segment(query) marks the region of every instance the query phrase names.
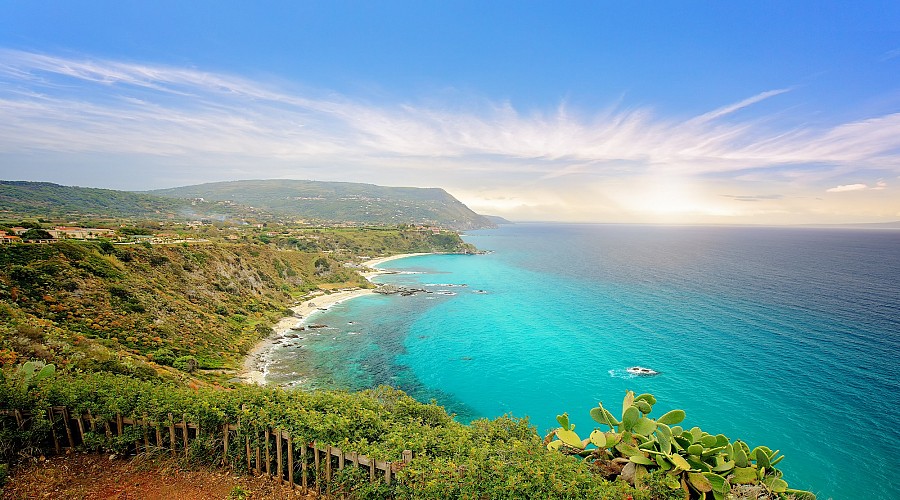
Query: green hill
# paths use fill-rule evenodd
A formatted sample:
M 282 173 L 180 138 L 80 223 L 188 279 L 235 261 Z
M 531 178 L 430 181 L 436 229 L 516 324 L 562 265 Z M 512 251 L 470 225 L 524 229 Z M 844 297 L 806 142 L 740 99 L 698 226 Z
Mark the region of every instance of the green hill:
M 202 198 L 206 201 L 228 201 L 283 216 L 327 221 L 372 224 L 431 224 L 454 229 L 475 229 L 495 226 L 489 219 L 476 213 L 442 189 L 436 188 L 386 187 L 369 184 L 338 182 L 324 182 L 301 180 L 247 180 L 241 181 L 219 182 L 151 191 L 147 194 L 187 199 Z
M 17 215 L 48 217 L 60 217 L 64 216 L 110 218 L 158 218 L 173 214 L 182 213 L 190 206 L 189 202 L 144 194 L 104 189 L 66 186 L 45 182 L 11 181 L 0 181 L 0 210 Z

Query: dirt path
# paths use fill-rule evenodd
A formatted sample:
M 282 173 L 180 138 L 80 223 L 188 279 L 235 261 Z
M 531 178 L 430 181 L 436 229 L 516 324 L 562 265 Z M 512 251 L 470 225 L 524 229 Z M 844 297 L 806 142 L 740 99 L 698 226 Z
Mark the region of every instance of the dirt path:
M 201 467 L 186 469 L 173 459 L 121 458 L 110 460 L 109 455 L 76 454 L 54 458 L 36 463 L 18 467 L 10 472 L 11 477 L 0 491 L 2 500 L 15 499 L 176 499 L 182 500 L 217 499 L 315 499 L 314 494 L 305 496 L 264 476 L 256 477 L 219 469 Z

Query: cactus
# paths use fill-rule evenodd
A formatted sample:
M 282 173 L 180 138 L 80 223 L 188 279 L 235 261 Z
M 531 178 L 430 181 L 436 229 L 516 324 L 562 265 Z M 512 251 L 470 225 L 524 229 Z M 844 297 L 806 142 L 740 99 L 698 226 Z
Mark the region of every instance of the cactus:
M 671 410 L 659 418 L 657 422 L 668 425 L 672 425 L 677 424 L 683 421 L 686 415 L 683 410 Z
M 31 361 L 21 364 L 17 369 L 17 374 L 25 387 L 33 387 L 40 381 L 55 374 L 55 365 L 51 364 L 46 364 L 41 361 Z
M 638 484 L 641 476 L 655 469 L 666 471 L 666 483 L 673 489 L 682 489 L 692 498 L 711 498 L 718 500 L 726 498 L 733 485 L 746 484 L 764 487 L 776 497 L 787 494 L 806 499 L 816 499 L 811 492 L 790 489 L 775 465 L 785 457 L 763 445 L 752 449 L 740 439 L 732 442 L 723 434 L 712 435 L 696 427 L 686 429 L 678 426 L 685 418 L 684 410 L 671 410 L 655 420 L 648 417 L 657 401 L 652 394 L 634 395 L 633 391 L 627 391 L 623 404 L 620 422 L 600 403 L 589 412 L 595 422 L 610 429 L 606 432 L 595 428 L 587 440 L 581 440 L 565 412 L 556 418 L 561 427 L 550 432 L 544 440 L 550 450 L 563 450 L 583 457 L 589 461 L 617 461 L 628 464 L 621 475 Z

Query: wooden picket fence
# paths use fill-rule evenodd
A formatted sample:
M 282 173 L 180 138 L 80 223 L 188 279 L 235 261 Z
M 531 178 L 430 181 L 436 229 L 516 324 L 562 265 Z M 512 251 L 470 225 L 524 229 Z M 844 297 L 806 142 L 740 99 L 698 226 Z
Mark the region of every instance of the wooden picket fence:
M 230 450 L 237 451 L 241 460 L 246 459 L 247 470 L 260 474 L 264 473 L 293 488 L 301 488 L 304 493 L 312 489 L 321 494 L 331 495 L 332 478 L 335 472 L 351 465 L 367 469 L 370 482 L 383 481 L 389 485 L 395 474 L 413 459 L 412 451 L 404 450 L 401 461 L 394 462 L 378 460 L 353 452 L 345 452 L 334 446 L 320 444 L 315 441 L 297 443 L 286 430 L 268 427 L 253 428 L 243 434 L 243 444 L 240 439 L 242 428 L 240 422 L 233 424 L 228 423 L 208 429 L 187 421 L 185 414 L 178 421 L 170 412 L 165 422 L 152 421 L 145 415 L 139 419 L 127 418 L 118 413 L 113 421 L 96 417 L 89 413 L 72 416 L 66 406 L 55 406 L 47 411 L 50 427 L 50 440 L 56 455 L 86 443 L 85 433 L 103 434 L 108 438 L 124 436 L 129 428 L 137 428 L 136 439 L 128 448 L 136 454 L 167 449 L 174 457 L 181 453 L 188 457 L 191 442 L 207 434 L 216 439 L 220 437 L 224 464 L 228 459 Z M 25 430 L 35 415 L 17 410 L 0 410 L 0 417 L 14 418 L 19 430 Z M 4 419 L 0 418 L 1 427 Z

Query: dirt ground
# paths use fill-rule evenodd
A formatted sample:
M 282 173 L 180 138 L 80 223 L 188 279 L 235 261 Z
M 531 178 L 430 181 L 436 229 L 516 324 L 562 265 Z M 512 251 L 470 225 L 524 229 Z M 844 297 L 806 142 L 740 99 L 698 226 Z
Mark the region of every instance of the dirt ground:
M 78 454 L 54 457 L 36 463 L 21 465 L 11 470 L 7 483 L 0 490 L 0 499 L 171 499 L 188 500 L 211 499 L 316 499 L 314 494 L 306 496 L 265 476 L 244 475 L 221 469 L 198 467 L 186 468 L 173 459 L 137 457 L 110 459 L 110 455 Z

